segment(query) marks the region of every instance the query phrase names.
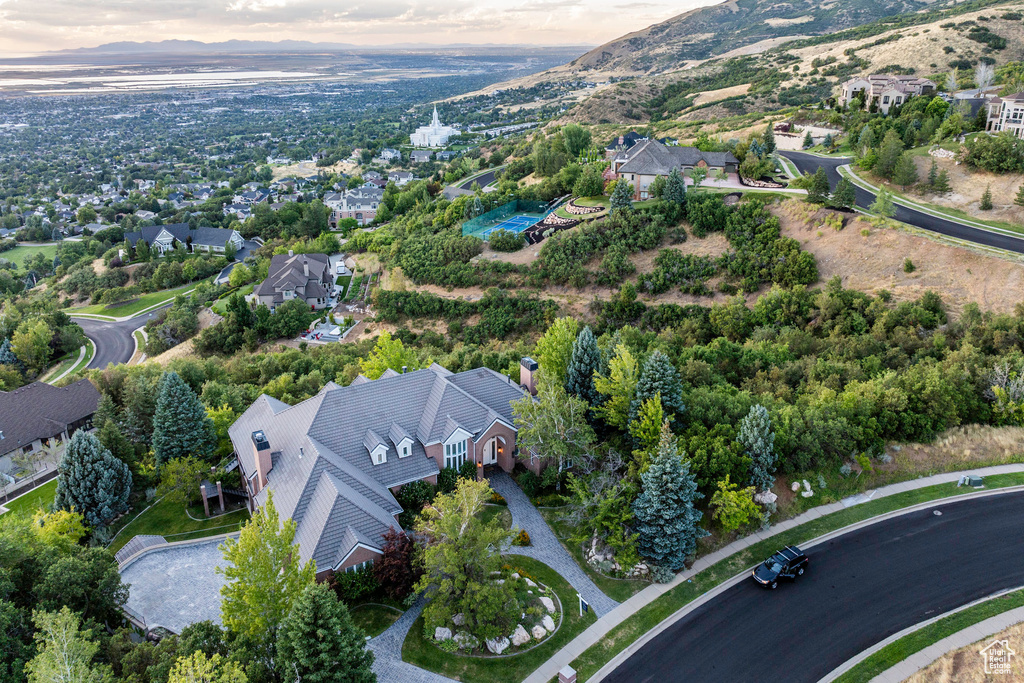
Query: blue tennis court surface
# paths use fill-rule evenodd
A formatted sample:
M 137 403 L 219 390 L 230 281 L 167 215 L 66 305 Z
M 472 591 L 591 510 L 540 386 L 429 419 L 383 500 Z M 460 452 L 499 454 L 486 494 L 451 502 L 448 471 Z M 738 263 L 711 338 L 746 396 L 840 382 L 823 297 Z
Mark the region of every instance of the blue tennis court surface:
M 483 231 L 480 235 L 482 239 L 487 239 L 494 230 L 502 229 L 516 233 L 522 232 L 531 226 L 537 223 L 540 219 L 536 217 L 518 215 L 507 218 L 500 223 Z

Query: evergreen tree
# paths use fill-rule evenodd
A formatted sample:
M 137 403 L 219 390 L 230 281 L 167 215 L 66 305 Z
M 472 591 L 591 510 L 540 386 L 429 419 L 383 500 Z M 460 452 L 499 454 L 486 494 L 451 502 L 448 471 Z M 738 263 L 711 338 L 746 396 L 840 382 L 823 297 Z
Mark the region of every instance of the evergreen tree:
M 951 192 L 951 185 L 949 179 L 948 172 L 944 169 L 938 173 L 933 190 L 937 193 L 944 194 Z
M 774 474 L 777 463 L 777 456 L 774 450 L 775 435 L 772 431 L 770 418 L 767 409 L 761 405 L 754 405 L 741 422 L 737 440 L 751 459 L 751 483 L 760 490 L 770 490 L 774 484 Z
M 127 465 L 113 456 L 94 435 L 79 429 L 70 439 L 58 468 L 58 482 L 54 507 L 61 509 L 73 509 L 82 514 L 87 524 L 94 528 L 101 528 L 128 509 L 128 499 L 132 484 L 132 475 Z
M 867 123 L 862 128 L 858 140 L 858 145 L 862 153 L 865 153 L 869 150 L 874 147 L 875 141 L 873 130 Z
M 826 171 L 820 165 L 812 177 L 806 200 L 811 203 L 820 204 L 825 204 L 828 200 L 830 193 L 830 189 Z
M 809 149 L 814 146 L 814 142 L 813 137 L 810 130 L 807 130 L 804 137 L 802 145 L 803 149 Z
M 615 188 L 610 199 L 610 211 L 614 212 L 618 210 L 632 211 L 633 187 L 626 179 L 620 179 L 615 183 Z
M 304 588 L 281 627 L 277 645 L 279 657 L 276 665 L 282 681 L 300 680 L 304 683 L 372 683 L 377 680 L 371 668 L 374 658 L 374 654 L 366 649 L 364 636 L 356 627 L 345 604 L 341 602 L 325 583 L 311 583 Z
M 673 167 L 670 171 L 667 177 L 664 189 L 662 193 L 662 198 L 667 201 L 682 205 L 686 204 L 686 191 L 685 178 L 678 168 Z
M 918 181 L 918 172 L 912 156 L 908 152 L 903 152 L 899 157 L 893 171 L 893 182 L 904 188 L 914 184 Z
M 666 416 L 680 415 L 685 409 L 682 397 L 682 384 L 678 371 L 669 358 L 659 350 L 655 350 L 649 355 L 642 368 L 636 385 L 630 410 L 631 422 L 637 418 L 640 407 L 644 402 L 659 394 Z
M 573 345 L 571 357 L 567 367 L 565 383 L 566 392 L 581 399 L 591 406 L 599 405 L 601 398 L 594 385 L 594 375 L 600 371 L 601 365 L 601 355 L 595 338 L 588 325 L 578 335 Z
M 0 342 L 0 365 L 9 365 L 21 370 L 24 366 L 14 353 L 11 347 L 12 346 L 10 338 L 5 338 L 1 344 Z
M 878 192 L 874 201 L 869 207 L 869 211 L 884 218 L 891 218 L 895 213 L 895 206 L 890 192 L 884 187 L 880 187 Z
M 877 160 L 873 169 L 876 174 L 882 178 L 891 179 L 894 171 L 904 149 L 903 141 L 895 130 L 890 129 L 885 135 L 879 149 Z
M 135 450 L 133 446 L 121 432 L 117 424 L 114 420 L 106 420 L 99 432 L 99 439 L 101 444 L 110 452 L 112 456 L 123 462 L 131 468 L 135 461 Z
M 158 396 L 153 422 L 153 451 L 157 463 L 161 464 L 174 458 L 192 456 L 199 458 L 206 458 L 213 454 L 216 444 L 216 437 L 213 424 L 199 398 L 176 372 L 168 371 L 162 375 L 158 385 Z
M 1016 194 L 1014 201 L 1016 205 L 1024 207 L 1024 183 L 1019 188 Z M 0 362 L 4 362 L 1 359 Z
M 927 178 L 927 183 L 928 187 L 934 189 L 937 181 L 938 175 L 938 169 L 937 164 L 934 159 L 931 164 Z
M 773 129 L 771 124 L 769 124 L 762 135 L 761 142 L 765 152 L 769 155 L 774 154 L 777 148 Z
M 987 186 L 985 191 L 982 196 L 980 201 L 979 208 L 982 210 L 990 210 L 993 208 L 992 197 L 990 186 Z
M 107 393 L 102 393 L 96 411 L 93 416 L 93 425 L 95 429 L 102 431 L 102 429 L 108 421 L 117 421 L 118 410 L 111 395 Z
M 671 432 L 666 421 L 662 428 L 658 454 L 650 466 L 641 476 L 642 491 L 633 504 L 638 550 L 653 563 L 675 570 L 682 569 L 687 556 L 693 554 L 697 540 L 708 534 L 698 525 L 703 514 L 694 508 L 694 502 L 703 497 L 697 490 L 697 482 L 690 470 L 689 462 L 680 457 L 675 436 Z
M 831 205 L 836 208 L 843 209 L 849 209 L 855 206 L 856 200 L 855 187 L 848 178 L 844 177 L 838 181 L 835 191 L 832 196 Z

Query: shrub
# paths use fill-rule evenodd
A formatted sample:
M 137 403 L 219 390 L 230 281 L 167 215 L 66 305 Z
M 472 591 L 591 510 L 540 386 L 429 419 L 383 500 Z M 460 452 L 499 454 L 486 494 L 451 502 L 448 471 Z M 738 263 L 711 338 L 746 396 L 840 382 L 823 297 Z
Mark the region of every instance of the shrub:
M 514 537 L 513 542 L 514 546 L 524 547 L 529 546 L 531 542 L 529 534 L 524 530 L 520 530 L 518 534 Z
M 349 604 L 362 597 L 374 593 L 379 587 L 379 583 L 371 568 L 366 568 L 353 572 L 343 572 L 335 573 L 331 580 L 331 586 L 341 600 Z
M 449 467 L 444 467 L 437 476 L 438 486 L 438 491 L 445 494 L 450 493 L 455 490 L 458 478 L 458 472 L 456 469 Z
M 903 265 L 903 269 L 905 273 L 911 273 L 915 271 L 917 267 L 913 263 L 910 258 L 905 258 Z
M 862 454 L 855 456 L 855 460 L 861 468 L 863 472 L 873 472 L 873 467 L 871 463 L 870 458 L 865 454 Z
M 492 492 L 491 499 L 491 503 L 497 505 L 507 506 L 507 502 L 502 495 L 496 492 Z
M 533 498 L 539 491 L 541 487 L 541 483 L 539 477 L 531 471 L 525 471 L 519 475 L 517 482 L 520 487 L 529 498 Z
M 488 240 L 491 249 L 501 252 L 514 252 L 519 250 L 524 246 L 525 242 L 522 234 L 503 229 L 497 229 L 489 235 Z
M 477 467 L 475 463 L 471 461 L 467 461 L 461 465 L 458 471 L 458 476 L 463 479 L 471 480 L 475 480 L 477 476 Z
M 653 582 L 663 584 L 671 582 L 676 576 L 674 572 L 669 568 L 658 565 L 649 565 L 650 575 Z

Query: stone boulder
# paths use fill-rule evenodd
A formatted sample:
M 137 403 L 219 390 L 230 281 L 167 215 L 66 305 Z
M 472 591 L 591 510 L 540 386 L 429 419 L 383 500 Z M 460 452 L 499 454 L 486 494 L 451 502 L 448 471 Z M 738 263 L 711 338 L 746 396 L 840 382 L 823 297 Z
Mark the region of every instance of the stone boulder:
M 449 628 L 443 627 L 436 627 L 434 637 L 435 641 L 442 642 L 452 639 L 452 632 Z
M 534 625 L 531 630 L 532 637 L 537 640 L 541 640 L 545 638 L 547 634 L 546 630 L 543 626 L 539 625 Z
M 753 495 L 753 500 L 760 505 L 766 506 L 776 502 L 778 497 L 778 496 L 771 491 L 763 491 Z
M 478 639 L 467 631 L 460 631 L 454 635 L 454 640 L 459 649 L 471 650 L 476 648 L 480 645 Z
M 463 613 L 455 614 L 452 621 L 455 626 L 461 626 L 465 625 L 465 617 Z
M 509 639 L 505 637 L 503 637 L 496 639 L 490 639 L 486 640 L 487 649 L 492 653 L 498 655 L 502 654 L 510 645 Z
M 531 637 L 522 624 L 519 624 L 511 637 L 512 644 L 518 647 L 523 645 L 530 641 Z
M 554 614 L 556 611 L 554 603 L 552 599 L 543 595 L 539 600 L 549 614 Z
M 546 630 L 550 632 L 554 632 L 556 627 L 554 621 L 550 615 L 545 615 L 542 619 L 541 624 Z
M 528 587 L 533 588 L 537 587 L 537 585 L 535 582 L 528 578 L 523 578 L 526 583 Z

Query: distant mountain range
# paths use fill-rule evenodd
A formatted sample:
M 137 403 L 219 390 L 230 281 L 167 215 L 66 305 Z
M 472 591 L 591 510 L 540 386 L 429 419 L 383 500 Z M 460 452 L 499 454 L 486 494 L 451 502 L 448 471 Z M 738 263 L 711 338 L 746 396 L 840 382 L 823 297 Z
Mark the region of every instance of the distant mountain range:
M 266 41 L 240 40 L 207 43 L 202 41 L 170 39 L 169 40 L 140 42 L 128 41 L 109 43 L 94 47 L 55 51 L 62 54 L 92 55 L 185 54 L 282 53 L 399 50 L 500 49 L 536 47 L 510 44 L 473 44 L 463 43 L 442 45 L 419 43 L 408 43 L 373 46 L 328 42 L 315 42 L 299 40 Z M 588 45 L 580 44 L 580 50 L 588 49 Z

